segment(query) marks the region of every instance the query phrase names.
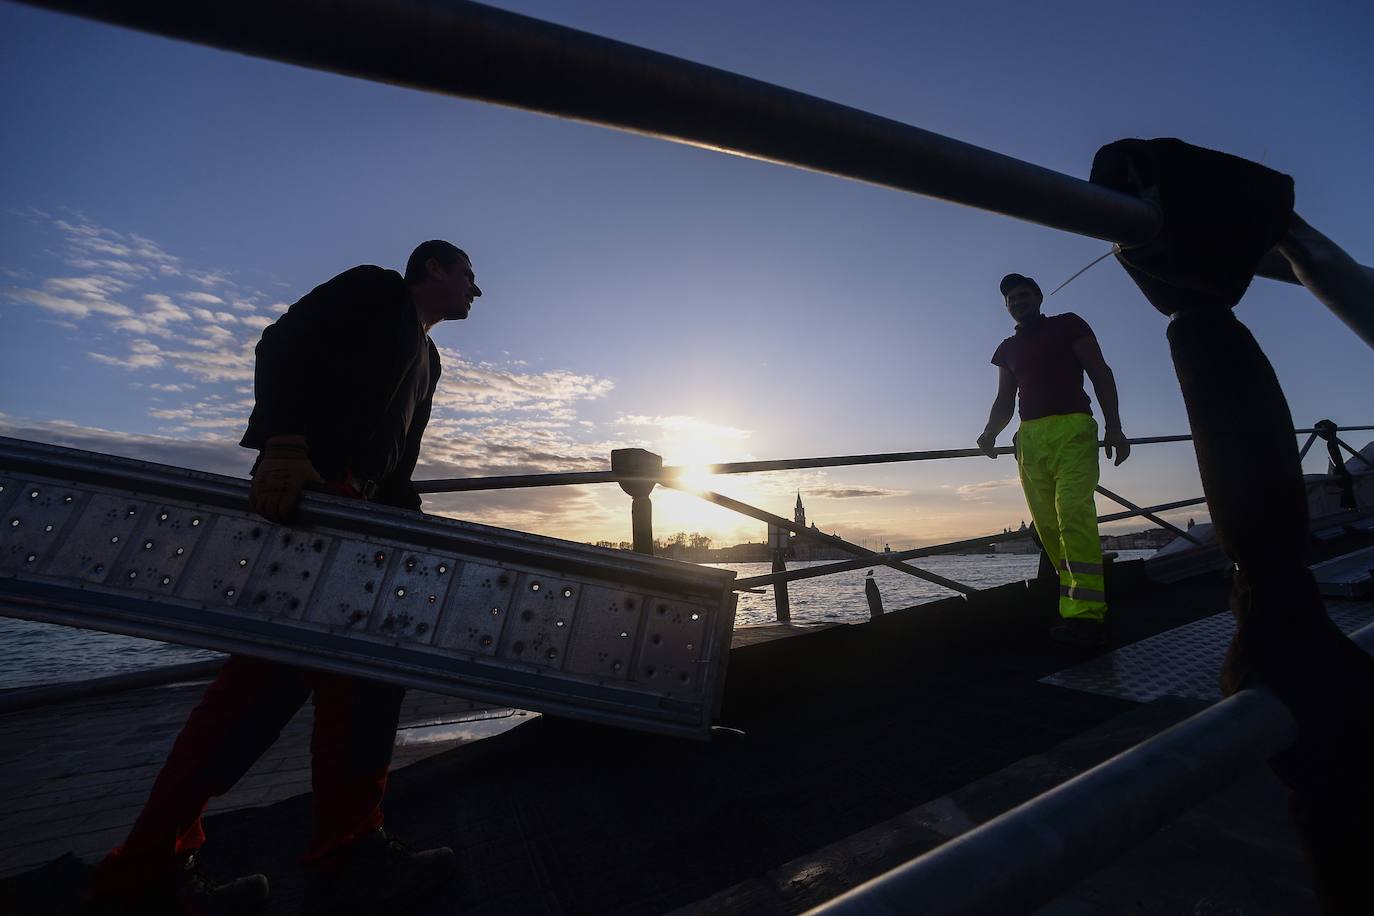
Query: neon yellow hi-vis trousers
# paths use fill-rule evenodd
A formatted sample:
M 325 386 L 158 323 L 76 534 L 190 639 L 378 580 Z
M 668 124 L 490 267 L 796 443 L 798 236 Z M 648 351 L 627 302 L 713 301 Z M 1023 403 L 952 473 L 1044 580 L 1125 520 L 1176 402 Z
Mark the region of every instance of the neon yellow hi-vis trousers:
M 1019 474 L 1028 506 L 1045 550 L 1059 572 L 1060 582 L 1060 617 L 1102 620 L 1106 613 L 1102 554 L 1097 525 L 1094 492 L 1099 479 L 1096 423 L 1089 413 L 1052 415 L 1021 423 L 1017 436 Z

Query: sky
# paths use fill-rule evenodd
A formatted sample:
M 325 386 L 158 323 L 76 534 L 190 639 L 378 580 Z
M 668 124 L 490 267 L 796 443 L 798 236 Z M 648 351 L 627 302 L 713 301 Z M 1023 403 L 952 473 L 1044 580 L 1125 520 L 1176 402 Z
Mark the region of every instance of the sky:
M 996 283 L 1009 270 L 1036 276 L 1047 292 L 1108 249 L 1106 243 L 892 190 L 562 120 L 262 61 L 0 1 L 0 434 L 244 476 L 254 456 L 236 445 L 252 403 L 252 349 L 263 328 L 311 287 L 360 262 L 400 269 L 419 240 L 446 237 L 470 252 L 483 294 L 468 320 L 434 328 L 445 366 L 417 478 L 607 469 L 613 447 L 649 447 L 671 464 L 970 447 L 986 420 L 997 378 L 989 356 L 1011 329 Z M 837 101 L 1083 178 L 1098 146 L 1123 137 L 1173 136 L 1256 160 L 1295 176 L 1299 213 L 1365 263 L 1374 265 L 1373 162 L 1374 7 L 1364 2 L 1158 4 L 965 2 L 957 4 L 612 0 L 522 0 L 495 5 Z M 702 479 L 711 488 L 789 517 L 798 490 L 820 528 L 863 543 L 919 544 L 990 533 L 1028 518 L 1011 459 L 974 459 Z M 1237 310 L 1274 363 L 1297 423 L 1374 424 L 1369 382 L 1374 354 L 1301 288 L 1258 279 Z M 1131 437 L 1185 433 L 1188 425 L 1165 343 L 1165 324 L 1110 258 L 1046 301 L 1046 313 L 1077 312 L 1092 325 L 1118 381 L 1124 427 Z M 629 540 L 629 498 L 612 485 L 429 497 L 426 511 L 576 540 Z M 1103 465 L 1102 484 L 1144 505 L 1201 494 L 1190 445 L 1143 446 L 1120 468 Z M 655 532 L 702 531 L 721 543 L 763 539 L 763 526 L 687 495 L 656 491 Z M 1305 469 L 1320 473 L 1326 460 L 1314 449 Z

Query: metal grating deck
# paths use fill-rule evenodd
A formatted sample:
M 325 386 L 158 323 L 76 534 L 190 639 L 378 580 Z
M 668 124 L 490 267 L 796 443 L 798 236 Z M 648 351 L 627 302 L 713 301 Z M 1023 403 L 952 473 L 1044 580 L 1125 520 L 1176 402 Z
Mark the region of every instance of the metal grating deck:
M 1227 649 L 1235 630 L 1234 620 L 1228 610 L 1165 632 L 1041 679 L 1043 683 L 1139 702 L 1148 702 L 1166 696 L 1184 697 L 1213 701 L 1220 700 L 1219 678 Z M 1329 616 L 1343 632 L 1349 633 L 1374 620 L 1374 601 L 1326 601 Z

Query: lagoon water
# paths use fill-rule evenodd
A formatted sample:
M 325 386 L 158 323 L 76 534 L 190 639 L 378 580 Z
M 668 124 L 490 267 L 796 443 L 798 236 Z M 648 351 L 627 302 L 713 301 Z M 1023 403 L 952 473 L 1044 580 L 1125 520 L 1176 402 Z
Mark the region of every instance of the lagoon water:
M 0 617 L 0 689 L 76 680 L 218 657 L 219 653 L 120 636 Z M 789 584 L 790 604 L 794 623 L 856 622 L 868 619 L 864 581 L 867 568 L 848 573 L 797 581 Z M 1038 555 L 931 556 L 913 562 L 920 567 L 974 587 L 989 587 L 1035 576 L 1038 564 Z M 873 571 L 888 611 L 949 597 L 951 591 L 876 564 Z M 773 590 L 765 589 L 763 594 L 740 594 L 736 618 L 736 625 L 767 623 L 775 620 Z M 768 563 L 714 565 L 735 570 L 741 578 L 766 574 L 772 571 Z M 1153 551 L 1119 551 L 1120 560 L 1149 556 Z M 823 563 L 789 563 L 789 568 L 802 568 Z

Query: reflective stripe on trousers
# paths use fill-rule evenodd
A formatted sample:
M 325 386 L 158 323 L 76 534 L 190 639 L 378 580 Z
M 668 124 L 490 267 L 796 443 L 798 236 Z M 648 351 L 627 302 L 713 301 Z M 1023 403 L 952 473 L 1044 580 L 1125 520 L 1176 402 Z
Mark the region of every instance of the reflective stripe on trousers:
M 1100 542 L 1097 528 L 1094 492 L 1098 482 L 1097 425 L 1090 414 L 1078 413 L 1044 417 L 1021 423 L 1017 436 L 1019 475 L 1030 512 L 1047 554 L 1059 571 L 1060 585 L 1059 611 L 1063 618 L 1103 619 L 1107 609 Z

